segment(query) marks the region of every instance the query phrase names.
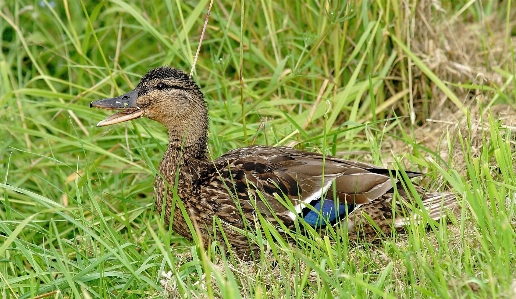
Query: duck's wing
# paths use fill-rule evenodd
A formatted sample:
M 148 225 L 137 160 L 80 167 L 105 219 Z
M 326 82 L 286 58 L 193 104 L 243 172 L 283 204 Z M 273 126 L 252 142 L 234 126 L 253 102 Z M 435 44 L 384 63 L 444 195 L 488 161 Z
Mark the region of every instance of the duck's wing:
M 353 206 L 370 203 L 392 189 L 394 181 L 389 170 L 364 163 L 345 160 L 286 147 L 267 147 L 255 146 L 231 151 L 214 161 L 217 172 L 212 179 L 211 186 L 217 185 L 219 191 L 211 190 L 211 198 L 221 198 L 226 194 L 231 193 L 237 197 L 240 204 L 245 208 L 247 200 L 253 198 L 257 199 L 254 203 L 262 214 L 272 209 L 277 216 L 286 216 L 293 220 L 301 214 L 306 216 L 310 211 L 305 209 L 308 205 L 313 206 L 321 199 L 335 201 L 335 209 L 341 209 L 346 206 Z M 289 207 L 275 197 L 288 197 L 293 206 Z M 419 173 L 407 172 L 409 177 L 420 175 Z M 321 212 L 332 205 L 321 205 Z M 266 203 L 259 199 L 262 197 L 266 199 Z M 225 188 L 219 188 L 222 184 Z

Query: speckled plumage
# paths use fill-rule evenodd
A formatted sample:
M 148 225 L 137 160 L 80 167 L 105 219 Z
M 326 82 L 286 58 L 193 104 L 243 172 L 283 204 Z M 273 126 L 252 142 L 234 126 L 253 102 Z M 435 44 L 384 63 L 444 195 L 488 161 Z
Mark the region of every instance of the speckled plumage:
M 364 163 L 345 160 L 286 147 L 274 147 L 256 146 L 233 150 L 211 162 L 207 154 L 208 111 L 199 86 L 183 72 L 167 67 L 162 67 L 150 71 L 142 78 L 136 89 L 120 97 L 92 102 L 91 106 L 122 111 L 100 122 L 99 126 L 108 125 L 144 116 L 162 123 L 169 131 L 169 145 L 160 164 L 154 187 L 157 211 L 164 214 L 167 225 L 171 220 L 173 230 L 183 236 L 191 238 L 191 233 L 175 200 L 180 198 L 192 222 L 198 229 L 205 245 L 212 241 L 214 217 L 218 218 L 231 245 L 240 257 L 248 256 L 255 248 L 238 229 L 254 229 L 258 212 L 274 225 L 280 221 L 287 227 L 293 227 L 296 221 L 304 221 L 317 228 L 343 221 L 347 222 L 349 238 L 356 238 L 360 233 L 367 239 L 376 238 L 378 230 L 387 234 L 394 229 L 400 229 L 414 217 L 414 207 L 424 208 L 433 219 L 438 219 L 443 215 L 442 208 L 454 206 L 455 198 L 452 194 L 440 193 L 426 193 L 421 188 L 415 187 L 422 200 L 423 207 L 418 206 L 404 190 L 396 178 L 398 173 Z M 393 188 L 398 189 L 401 200 L 393 201 Z M 420 176 L 419 172 L 407 172 L 408 177 Z M 368 219 L 372 219 L 375 224 L 371 224 Z M 404 201 L 411 203 L 405 206 Z

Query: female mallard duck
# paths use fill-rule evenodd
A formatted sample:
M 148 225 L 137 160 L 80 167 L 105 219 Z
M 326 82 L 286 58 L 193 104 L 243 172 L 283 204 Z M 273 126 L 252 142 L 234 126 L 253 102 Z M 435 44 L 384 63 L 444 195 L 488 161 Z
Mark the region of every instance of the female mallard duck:
M 354 239 L 359 232 L 372 239 L 379 231 L 386 233 L 404 226 L 415 216 L 414 206 L 425 209 L 431 218 L 437 220 L 443 215 L 442 208 L 452 206 L 455 202 L 455 195 L 440 193 L 425 193 L 421 188 L 417 188 L 421 201 L 418 205 L 392 176 L 397 173 L 365 163 L 350 161 L 285 147 L 254 146 L 233 150 L 213 161 L 207 156 L 208 112 L 204 97 L 198 85 L 184 72 L 168 67 L 162 67 L 148 71 L 135 89 L 119 97 L 94 101 L 89 106 L 122 111 L 99 122 L 97 126 L 106 126 L 145 116 L 162 124 L 168 129 L 169 145 L 159 166 L 159 173 L 156 177 L 154 187 L 157 211 L 163 213 L 167 225 L 172 219 L 174 231 L 191 239 L 191 232 L 181 210 L 174 202 L 180 198 L 189 217 L 198 229 L 205 244 L 209 244 L 213 232 L 214 216 L 223 224 L 227 239 L 240 256 L 248 255 L 255 248 L 241 231 L 253 226 L 258 212 L 274 225 L 281 221 L 288 228 L 294 227 L 296 221 L 303 221 L 316 228 L 332 225 L 345 218 L 347 222 L 349 237 Z M 392 200 L 395 187 L 404 200 Z M 408 177 L 420 176 L 419 172 L 407 172 Z M 402 202 L 413 202 L 403 206 Z

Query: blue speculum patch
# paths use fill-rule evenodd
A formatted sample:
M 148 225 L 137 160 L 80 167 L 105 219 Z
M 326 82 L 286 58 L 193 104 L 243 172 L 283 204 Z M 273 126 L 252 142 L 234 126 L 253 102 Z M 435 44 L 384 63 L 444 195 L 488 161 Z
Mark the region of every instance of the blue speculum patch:
M 312 202 L 313 209 L 305 207 L 302 212 L 304 220 L 310 225 L 317 228 L 321 228 L 327 225 L 332 225 L 338 222 L 348 214 L 354 209 L 355 205 L 349 205 L 338 203 L 338 207 L 334 200 L 329 199 L 321 200 L 319 199 Z

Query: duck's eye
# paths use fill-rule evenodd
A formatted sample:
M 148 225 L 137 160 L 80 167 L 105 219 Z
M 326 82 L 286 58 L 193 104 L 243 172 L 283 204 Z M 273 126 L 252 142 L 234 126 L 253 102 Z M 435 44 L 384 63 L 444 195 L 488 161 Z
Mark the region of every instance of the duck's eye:
M 158 90 L 162 90 L 166 88 L 166 85 L 163 83 L 161 82 L 157 84 L 156 87 Z

